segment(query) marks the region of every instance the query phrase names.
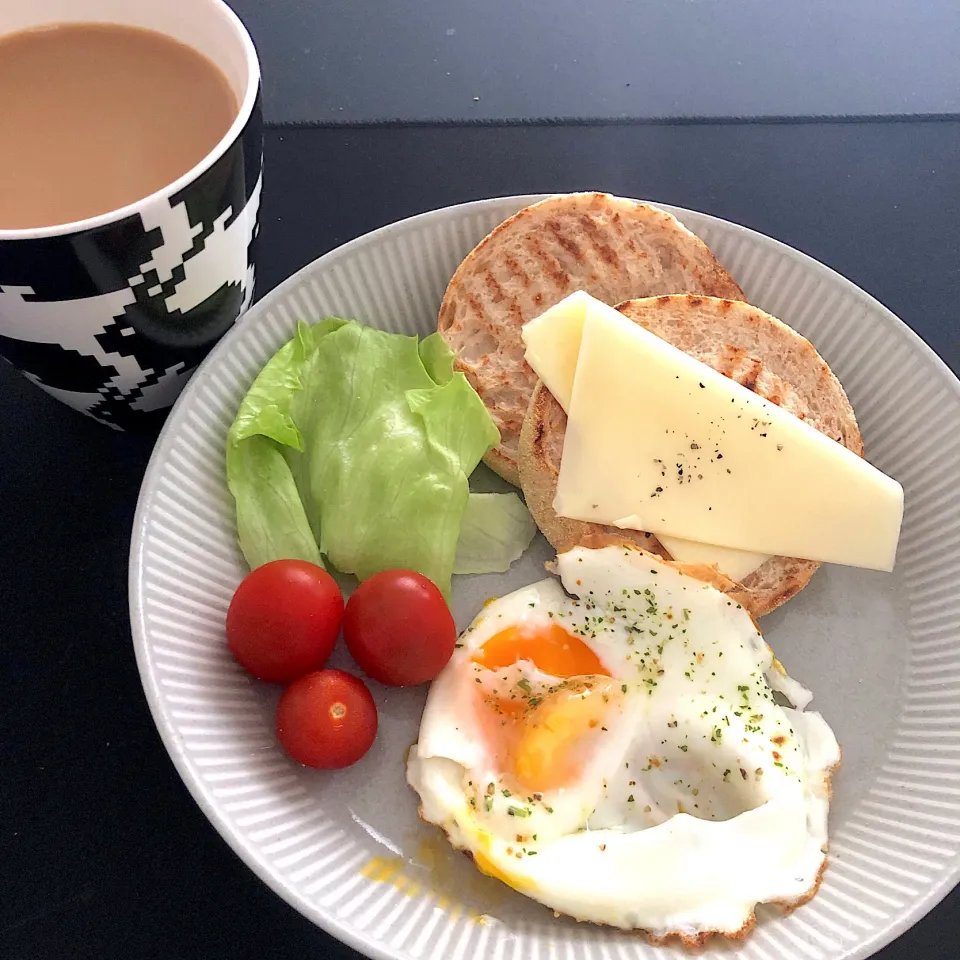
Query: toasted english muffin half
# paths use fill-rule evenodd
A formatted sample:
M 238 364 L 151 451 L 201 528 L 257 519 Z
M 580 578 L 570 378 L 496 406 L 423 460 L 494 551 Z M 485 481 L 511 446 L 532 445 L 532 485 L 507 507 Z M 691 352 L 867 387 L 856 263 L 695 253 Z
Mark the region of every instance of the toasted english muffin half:
M 525 361 L 521 327 L 575 290 L 583 290 L 612 306 L 628 299 L 675 293 L 689 293 L 744 300 L 743 293 L 705 244 L 670 214 L 648 205 L 600 193 L 579 193 L 551 197 L 521 210 L 492 231 L 460 264 L 447 288 L 439 313 L 438 331 L 456 354 L 456 368 L 462 371 L 483 400 L 501 434 L 501 442 L 484 457 L 487 464 L 508 481 L 518 485 L 518 447 L 521 427 L 537 378 Z
M 812 344 L 783 322 L 744 302 L 691 295 L 674 295 L 631 300 L 617 305 L 619 311 L 654 334 L 796 416 L 862 457 L 864 447 L 854 413 L 842 386 Z M 651 533 L 627 530 L 560 517 L 553 509 L 566 426 L 566 414 L 551 393 L 538 380 L 523 423 L 519 447 L 519 474 L 526 502 L 539 528 L 559 553 L 605 533 L 628 538 L 646 550 L 669 559 L 670 554 Z M 728 592 L 757 618 L 772 611 L 803 590 L 820 564 L 814 561 L 773 556 Z

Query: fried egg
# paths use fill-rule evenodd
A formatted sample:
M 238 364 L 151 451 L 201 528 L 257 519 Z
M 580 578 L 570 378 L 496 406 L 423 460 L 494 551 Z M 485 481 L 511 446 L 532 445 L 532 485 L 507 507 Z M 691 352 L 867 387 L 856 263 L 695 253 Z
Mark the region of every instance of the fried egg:
M 796 905 L 815 893 L 825 860 L 831 772 L 841 760 L 837 740 L 820 715 L 803 710 L 811 695 L 782 670 L 749 614 L 714 587 L 681 568 L 628 545 L 574 549 L 557 558 L 560 581 L 548 578 L 489 603 L 460 638 L 454 656 L 430 689 L 417 741 L 409 753 L 407 779 L 420 797 L 422 818 L 443 828 L 453 845 L 470 853 L 479 869 L 557 911 L 584 920 L 702 943 L 709 934 L 740 936 L 752 923 L 758 902 Z

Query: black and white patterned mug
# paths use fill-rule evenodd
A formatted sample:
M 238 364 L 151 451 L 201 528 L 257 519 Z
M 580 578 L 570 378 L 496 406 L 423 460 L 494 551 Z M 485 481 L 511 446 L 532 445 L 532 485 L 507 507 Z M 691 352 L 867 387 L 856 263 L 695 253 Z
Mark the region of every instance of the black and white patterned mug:
M 153 29 L 179 40 L 208 57 L 224 73 L 240 104 L 238 116 L 215 148 L 196 166 L 167 187 L 122 209 L 74 223 L 34 229 L 0 230 L 0 354 L 44 390 L 73 407 L 117 429 L 137 429 L 161 418 L 207 351 L 250 305 L 254 281 L 254 252 L 262 177 L 262 130 L 259 65 L 254 45 L 238 17 L 220 0 L 56 0 L 35 0 L 31 3 L 0 2 L 0 35 L 44 24 L 71 22 L 103 22 Z

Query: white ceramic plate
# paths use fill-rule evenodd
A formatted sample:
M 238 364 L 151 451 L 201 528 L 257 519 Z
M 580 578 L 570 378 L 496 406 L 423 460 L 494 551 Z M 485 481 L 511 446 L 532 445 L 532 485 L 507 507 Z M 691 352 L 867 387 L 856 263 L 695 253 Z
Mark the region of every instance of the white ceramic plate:
M 273 738 L 274 689 L 249 680 L 226 651 L 222 624 L 230 597 L 245 571 L 236 545 L 233 509 L 224 478 L 224 442 L 239 401 L 262 364 L 291 335 L 297 319 L 338 314 L 404 333 L 429 333 L 447 282 L 464 254 L 498 223 L 537 197 L 516 197 L 471 203 L 424 214 L 368 234 L 319 259 L 273 290 L 223 339 L 187 387 L 166 424 L 145 477 L 135 522 L 130 565 L 131 618 L 137 657 L 150 707 L 167 748 L 194 798 L 230 845 L 268 885 L 317 924 L 370 957 L 436 960 L 563 958 L 582 960 L 656 960 L 675 950 L 650 946 L 639 936 L 567 921 L 484 876 L 416 819 L 416 798 L 403 781 L 405 751 L 415 739 L 424 691 L 376 689 L 382 732 L 372 750 L 356 767 L 330 775 L 289 763 Z M 904 484 L 907 507 L 896 572 L 892 576 L 838 567 L 824 568 L 796 600 L 764 621 L 765 633 L 792 674 L 815 691 L 814 707 L 823 713 L 844 746 L 844 766 L 835 780 L 830 865 L 818 897 L 787 918 L 763 908 L 758 927 L 742 946 L 715 946 L 700 956 L 758 960 L 852 960 L 869 956 L 930 909 L 960 878 L 960 393 L 960 384 L 930 350 L 892 314 L 858 288 L 817 262 L 756 232 L 691 211 L 673 211 L 708 243 L 755 303 L 807 335 L 835 370 L 857 411 L 870 460 Z M 483 599 L 540 578 L 548 547 L 540 538 L 508 575 L 455 578 L 454 607 L 460 628 L 473 617 Z

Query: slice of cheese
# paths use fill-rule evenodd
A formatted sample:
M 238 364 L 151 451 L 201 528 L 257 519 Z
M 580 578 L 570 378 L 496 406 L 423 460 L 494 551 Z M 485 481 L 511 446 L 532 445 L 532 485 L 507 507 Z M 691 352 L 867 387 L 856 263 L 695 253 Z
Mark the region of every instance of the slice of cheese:
M 526 323 L 520 331 L 526 348 L 525 359 L 564 410 L 568 410 L 580 346 L 583 324 L 590 304 L 600 302 L 585 292 L 578 291 L 568 296 L 536 318 Z
M 564 410 L 568 411 L 579 352 L 583 326 L 590 304 L 599 302 L 583 291 L 576 291 L 524 326 L 520 331 L 526 347 L 526 360 Z M 725 575 L 736 581 L 741 581 L 768 559 L 767 555 L 721 547 L 664 535 L 657 531 L 649 531 L 655 534 L 674 559 L 682 562 L 714 565 Z
M 765 555 L 783 555 L 885 570 L 892 570 L 902 517 L 903 491 L 899 484 L 830 438 L 643 329 L 609 307 L 590 297 L 585 312 L 564 319 L 562 311 L 555 313 L 556 337 L 568 346 L 553 349 L 553 357 L 567 357 L 578 326 L 581 333 L 573 383 L 567 401 L 568 424 L 554 508 L 561 516 L 646 530 L 663 535 Z M 561 381 L 570 360 L 555 361 L 555 368 L 539 370 L 535 354 L 531 364 L 549 387 L 546 373 Z M 548 323 L 537 334 L 542 344 L 550 341 Z
M 656 536 L 674 560 L 686 563 L 713 565 L 722 573 L 737 582 L 741 582 L 771 557 L 766 554 L 733 549 L 669 536 L 656 531 Z

